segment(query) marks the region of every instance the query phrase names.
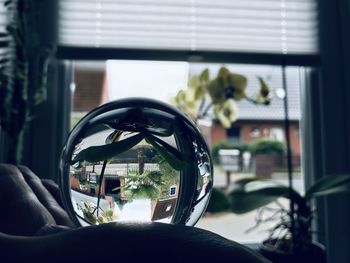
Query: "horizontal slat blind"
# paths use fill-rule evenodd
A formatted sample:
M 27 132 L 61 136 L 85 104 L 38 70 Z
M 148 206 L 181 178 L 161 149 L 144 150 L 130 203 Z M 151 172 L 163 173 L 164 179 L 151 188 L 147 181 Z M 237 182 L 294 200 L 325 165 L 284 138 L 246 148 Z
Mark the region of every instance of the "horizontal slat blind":
M 5 26 L 7 19 L 7 10 L 5 6 L 4 5 L 5 0 L 0 0 L 0 32 L 4 32 L 5 30 Z
M 59 15 L 59 38 L 60 44 L 65 46 L 152 49 L 249 52 L 304 54 L 313 54 L 318 52 L 317 7 L 315 0 L 176 0 L 61 0 Z
M 4 5 L 5 0 L 0 0 L 0 32 L 3 33 L 7 33 L 6 28 L 7 24 L 11 14 L 9 12 L 5 6 Z M 0 58 L 4 58 L 5 54 L 5 53 L 9 52 L 9 48 L 8 46 L 4 46 L 3 43 L 1 43 L 0 48 Z M 7 37 L 2 37 L 1 40 L 1 42 L 9 40 L 9 38 Z

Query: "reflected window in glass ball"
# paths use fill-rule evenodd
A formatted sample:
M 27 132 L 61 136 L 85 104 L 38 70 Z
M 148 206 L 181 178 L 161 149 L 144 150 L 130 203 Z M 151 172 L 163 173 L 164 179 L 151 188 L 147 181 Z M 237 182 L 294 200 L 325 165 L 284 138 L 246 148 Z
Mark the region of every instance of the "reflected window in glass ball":
M 208 204 L 213 182 L 212 173 L 212 164 L 207 145 L 194 123 L 176 109 L 161 102 L 143 99 L 125 99 L 108 103 L 97 108 L 86 115 L 76 126 L 69 135 L 61 156 L 60 183 L 62 195 L 66 209 L 77 225 L 91 225 L 112 222 L 160 222 L 177 224 L 194 225 L 199 219 Z

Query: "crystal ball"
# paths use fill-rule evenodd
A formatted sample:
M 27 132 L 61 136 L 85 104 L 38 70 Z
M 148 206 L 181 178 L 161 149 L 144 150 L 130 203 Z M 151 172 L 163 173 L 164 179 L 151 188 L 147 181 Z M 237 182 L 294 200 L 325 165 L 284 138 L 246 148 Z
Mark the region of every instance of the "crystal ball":
M 155 100 L 140 98 L 116 100 L 96 108 L 83 117 L 71 132 L 62 151 L 60 166 L 60 186 L 62 197 L 65 207 L 71 218 L 77 225 L 84 226 L 112 222 L 159 222 L 176 224 L 193 225 L 197 222 L 205 210 L 209 200 L 213 182 L 212 164 L 209 150 L 199 130 L 193 122 L 181 112 L 171 106 Z

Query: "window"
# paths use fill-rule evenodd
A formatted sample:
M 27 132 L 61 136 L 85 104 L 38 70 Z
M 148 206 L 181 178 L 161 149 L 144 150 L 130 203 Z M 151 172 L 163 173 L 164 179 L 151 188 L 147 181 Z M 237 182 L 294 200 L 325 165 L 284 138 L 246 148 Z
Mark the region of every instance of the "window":
M 234 126 L 226 130 L 227 136 L 227 140 L 231 142 L 240 142 L 241 140 L 241 131 L 240 127 L 238 127 Z
M 274 140 L 281 141 L 283 142 L 285 139 L 284 131 L 282 127 L 273 127 L 272 129 L 271 127 L 269 134 L 270 132 L 270 138 Z
M 82 109 L 86 112 L 99 105 L 108 101 L 122 98 L 140 96 L 154 98 L 170 104 L 172 99 L 178 90 L 186 86 L 189 75 L 197 74 L 205 68 L 209 69 L 211 76 L 215 76 L 221 64 L 217 63 L 195 63 L 181 62 L 108 60 L 104 62 L 90 62 L 78 61 L 74 62 L 75 68 L 75 89 L 73 109 Z M 212 147 L 224 140 L 237 146 L 237 144 L 247 145 L 255 140 L 266 138 L 272 140 L 280 141 L 285 145 L 284 129 L 284 117 L 283 100 L 274 95 L 269 106 L 255 105 L 242 101 L 238 103 L 238 120 L 230 129 L 226 130 L 219 123 L 214 121 L 205 127 L 209 129 L 206 139 Z M 244 232 L 255 224 L 256 212 L 238 216 L 231 213 L 225 213 L 214 218 L 205 215 L 199 222 L 198 226 L 212 231 L 239 242 L 254 242 L 262 240 L 268 234 L 259 230 L 248 233 Z M 302 69 L 298 67 L 287 67 L 287 89 L 289 97 L 289 115 L 291 123 L 291 131 L 294 173 L 294 185 L 297 190 L 304 191 L 303 177 L 301 166 L 301 138 L 295 136 L 295 130 L 302 118 L 300 107 L 300 89 L 305 88 L 300 85 L 302 76 Z M 256 175 L 270 177 L 283 184 L 287 184 L 287 165 L 285 157 L 267 156 L 254 156 L 245 150 L 241 150 L 237 159 L 235 171 L 231 171 L 230 180 L 232 182 L 240 178 Z M 258 75 L 266 79 L 274 94 L 283 84 L 281 67 L 277 66 L 234 64 L 225 64 L 229 69 L 238 73 L 245 74 L 248 78 L 247 94 L 255 94 L 259 87 L 255 76 Z M 215 175 L 214 187 L 224 190 L 227 186 L 226 169 L 219 163 L 215 163 Z M 251 137 L 251 130 L 257 128 L 261 131 L 259 137 Z M 100 76 L 97 81 L 86 81 L 88 74 L 92 76 Z M 170 186 L 169 191 L 170 196 L 176 195 L 176 186 Z M 84 89 L 88 97 L 80 96 L 80 89 Z M 87 102 L 76 100 L 76 94 Z M 94 106 L 91 105 L 91 99 L 95 99 Z M 229 232 L 226 226 L 223 230 L 222 225 L 229 226 Z M 73 112 L 73 119 L 78 116 Z M 79 116 L 83 116 L 83 112 L 79 112 Z M 224 137 L 219 136 L 223 133 Z
M 75 121 L 91 108 L 109 100 L 130 96 L 148 96 L 167 101 L 181 88 L 186 85 L 188 75 L 197 74 L 207 66 L 214 75 L 223 63 L 233 71 L 249 75 L 249 90 L 254 94 L 256 85 L 256 75 L 263 76 L 276 93 L 274 103 L 268 107 L 255 109 L 249 103 L 239 103 L 239 124 L 226 132 L 214 123 L 207 123 L 205 135 L 209 145 L 213 146 L 219 141 L 231 139 L 236 142 L 247 143 L 252 140 L 266 137 L 277 140 L 286 141 L 282 134 L 284 113 L 282 100 L 277 98 L 283 84 L 282 69 L 286 69 L 289 104 L 289 116 L 292 130 L 298 126 L 302 116 L 300 109 L 299 90 L 305 88 L 301 81 L 304 77 L 302 67 L 317 66 L 319 62 L 318 51 L 317 8 L 316 1 L 256 0 L 235 1 L 223 0 L 213 2 L 208 0 L 199 1 L 136 1 L 132 3 L 115 1 L 60 0 L 59 39 L 60 43 L 58 54 L 59 58 L 74 60 L 75 71 L 76 97 L 80 89 L 90 86 L 92 91 L 101 93 L 89 107 L 81 108 L 74 101 Z M 219 220 L 209 216 L 200 221 L 198 225 L 240 242 L 254 242 L 262 240 L 267 234 L 257 231 L 247 234 L 243 231 L 254 225 L 255 212 L 241 216 L 227 214 Z M 258 162 L 253 156 L 242 151 L 240 173 L 230 175 L 232 180 L 256 174 Z M 303 179 L 300 166 L 301 142 L 299 137 L 292 140 L 294 159 L 295 186 L 303 192 Z M 282 183 L 286 183 L 286 162 L 284 158 L 270 160 L 273 166 L 263 171 L 270 169 L 269 175 Z M 224 188 L 226 181 L 225 174 L 218 166 L 215 187 Z M 90 76 L 94 75 L 89 68 L 96 71 L 95 64 L 99 69 L 93 80 L 84 83 L 77 71 L 84 70 Z M 157 92 L 155 85 L 162 83 L 163 92 Z M 142 72 L 148 72 L 147 77 L 142 77 Z M 127 74 L 127 68 L 134 70 Z
M 259 126 L 253 126 L 255 127 L 251 128 L 250 132 L 250 136 L 254 138 L 256 138 L 260 137 L 261 133 Z
M 105 195 L 111 196 L 115 196 L 119 194 L 120 194 L 121 190 L 120 189 L 121 183 L 120 179 L 117 179 L 112 177 L 108 178 L 109 177 L 105 178 L 105 185 L 104 183 L 105 189 Z
M 176 196 L 176 192 L 177 188 L 175 184 L 174 186 L 171 186 L 169 190 L 169 196 Z

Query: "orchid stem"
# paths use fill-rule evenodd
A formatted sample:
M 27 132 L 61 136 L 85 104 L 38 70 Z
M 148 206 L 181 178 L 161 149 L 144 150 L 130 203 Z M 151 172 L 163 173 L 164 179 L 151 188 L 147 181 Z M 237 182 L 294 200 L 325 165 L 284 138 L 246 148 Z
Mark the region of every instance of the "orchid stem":
M 245 99 L 249 102 L 254 103 L 252 104 L 257 104 L 257 101 L 254 99 L 250 97 L 245 97 Z
M 102 182 L 103 180 L 104 174 L 107 163 L 107 160 L 104 160 L 101 173 L 99 180 L 98 198 L 97 203 L 97 219 L 99 216 L 100 203 L 101 195 Z
M 212 103 L 210 104 L 205 108 L 203 112 L 200 116 L 201 117 L 205 117 L 210 109 L 212 108 L 213 104 Z
M 98 197 L 97 204 L 97 212 L 96 216 L 98 219 L 99 215 L 100 203 L 101 196 L 101 192 L 102 184 L 106 167 L 106 166 L 108 162 L 108 160 L 104 160 L 100 176 L 99 181 Z M 119 137 L 117 136 L 116 135 L 112 141 L 112 143 L 116 142 L 117 141 Z

